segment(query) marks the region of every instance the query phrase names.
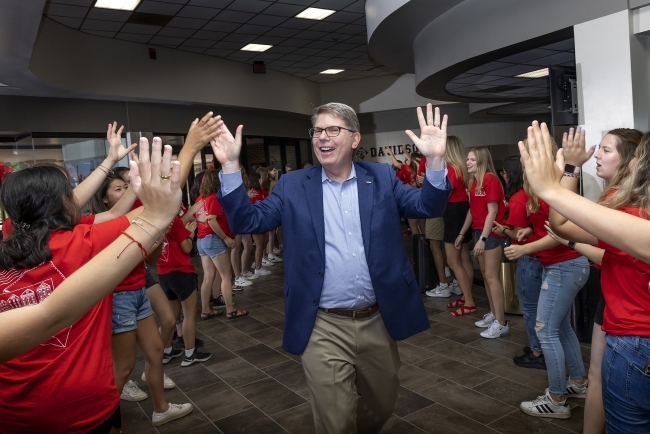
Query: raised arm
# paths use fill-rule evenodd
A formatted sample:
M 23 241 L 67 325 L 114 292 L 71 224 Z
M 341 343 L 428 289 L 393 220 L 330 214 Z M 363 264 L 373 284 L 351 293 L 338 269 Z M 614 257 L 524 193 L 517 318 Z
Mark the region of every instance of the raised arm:
M 445 162 L 444 157 L 446 148 L 448 116 L 444 115 L 441 120 L 440 110 L 437 106 L 433 111 L 430 102 L 427 106 L 426 120 L 420 106 L 416 109 L 419 122 L 421 134 L 419 138 L 410 130 L 405 131 L 426 159 L 428 168 L 432 170 L 441 170 L 445 168 Z
M 404 163 L 400 163 L 395 157 L 393 153 L 391 148 L 389 146 L 385 146 L 384 149 L 386 154 L 390 156 L 392 165 L 398 169 L 400 169 L 403 164 Z
M 82 182 L 73 190 L 75 198 L 80 207 L 84 207 L 90 200 L 95 193 L 100 187 L 106 176 L 110 172 L 112 167 L 119 161 L 128 155 L 129 152 L 136 148 L 136 143 L 126 148 L 122 146 L 121 136 L 124 126 L 117 129 L 117 123 L 113 121 L 113 124 L 108 124 L 107 135 L 107 140 L 109 143 L 109 153 L 105 160 Z
M 596 264 L 602 265 L 602 261 L 604 254 L 604 249 L 599 248 L 592 245 L 573 241 L 573 245 L 570 241 L 558 236 L 552 230 L 547 222 L 545 226 L 548 232 L 548 235 L 552 237 L 556 241 L 561 244 L 571 248 L 583 255 Z
M 194 166 L 194 157 L 202 148 L 221 133 L 220 127 L 223 123 L 220 116 L 213 117 L 213 112 L 208 112 L 204 117 L 199 120 L 198 118 L 193 121 L 190 127 L 184 144 L 178 156 L 178 161 L 181 166 L 180 181 L 181 185 L 185 185 L 190 172 Z
M 604 207 L 592 201 L 566 189 L 560 185 L 557 167 L 552 154 L 551 136 L 545 123 L 540 125 L 535 121 L 532 126 L 528 128 L 528 136 L 529 152 L 522 142 L 518 142 L 528 181 L 536 194 L 558 212 L 594 236 L 644 262 L 650 263 L 650 251 L 647 247 L 650 243 L 650 220 L 640 218 L 615 210 Z
M 46 299 L 39 304 L 6 311 L 0 313 L 0 364 L 28 351 L 53 335 L 63 328 L 75 322 L 113 290 L 143 258 L 143 249 L 148 251 L 153 245 L 153 239 L 133 224 L 111 244 L 86 264 L 70 276 Z M 161 148 L 154 143 L 151 163 L 148 156 L 137 167 L 133 161 L 130 172 L 131 184 L 144 204 L 142 216 L 152 223 L 159 231 L 164 232 L 176 213 L 181 201 L 180 178 L 180 165 L 171 163 L 172 147 L 165 147 L 164 157 L 160 154 Z M 171 179 L 162 179 L 161 174 L 171 174 Z

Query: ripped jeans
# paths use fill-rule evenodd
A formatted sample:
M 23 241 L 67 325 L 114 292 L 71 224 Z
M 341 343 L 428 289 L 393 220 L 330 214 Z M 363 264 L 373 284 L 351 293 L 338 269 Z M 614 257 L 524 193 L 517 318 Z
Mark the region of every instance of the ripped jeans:
M 578 292 L 584 285 L 589 277 L 590 267 L 586 257 L 580 257 L 543 267 L 542 283 L 537 311 L 537 319 L 535 329 L 544 353 L 549 381 L 549 392 L 559 395 L 566 395 L 566 384 L 565 361 L 568 366 L 570 378 L 583 378 L 586 374 L 578 340 L 570 321 L 573 301 Z

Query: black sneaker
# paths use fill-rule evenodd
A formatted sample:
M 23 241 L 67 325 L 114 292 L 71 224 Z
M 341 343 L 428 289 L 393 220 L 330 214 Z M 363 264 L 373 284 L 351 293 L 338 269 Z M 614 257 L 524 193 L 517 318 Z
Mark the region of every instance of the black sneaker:
M 517 356 L 513 358 L 515 365 L 525 368 L 541 369 L 546 370 L 546 365 L 544 355 L 540 353 L 540 356 L 536 356 L 531 352 L 521 356 Z
M 167 364 L 169 362 L 174 358 L 175 358 L 179 357 L 183 355 L 183 350 L 179 349 L 174 349 L 172 346 L 172 350 L 171 353 L 167 354 L 168 353 L 163 353 L 163 358 L 162 362 L 163 364 Z
M 214 308 L 223 307 L 225 306 L 225 302 L 223 298 L 223 295 L 220 295 L 220 296 L 212 300 L 212 303 L 211 303 Z
M 200 352 L 195 348 L 191 356 L 190 357 L 186 356 L 185 356 L 181 364 L 182 367 L 186 367 L 191 365 L 196 362 L 203 362 L 208 360 L 212 357 L 210 353 L 202 353 Z
M 174 348 L 183 349 L 185 348 L 185 345 L 183 337 L 176 336 L 173 340 L 173 346 Z M 204 346 L 204 341 L 198 338 L 195 338 L 195 348 L 198 348 Z

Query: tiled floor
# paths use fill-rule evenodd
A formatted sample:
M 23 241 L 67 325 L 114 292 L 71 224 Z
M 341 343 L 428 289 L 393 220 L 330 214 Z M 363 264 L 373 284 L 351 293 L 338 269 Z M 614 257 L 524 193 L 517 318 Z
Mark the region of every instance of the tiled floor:
M 222 317 L 198 323 L 199 337 L 207 342 L 203 350 L 213 353 L 209 362 L 182 368 L 178 357 L 165 366 L 165 372 L 177 383 L 177 388 L 166 392 L 167 399 L 173 403 L 193 402 L 195 409 L 189 416 L 157 428 L 151 427 L 150 418 L 153 410 L 150 398 L 139 403 L 122 402 L 123 434 L 165 433 L 278 433 L 307 434 L 313 432 L 312 416 L 306 384 L 299 357 L 284 352 L 281 347 L 283 323 L 283 264 L 270 267 L 274 274 L 256 280 L 254 285 L 236 293 L 236 306 L 250 311 L 250 316 L 231 321 Z M 566 420 L 546 420 L 527 416 L 518 409 L 519 403 L 542 394 L 547 385 L 546 371 L 518 368 L 510 358 L 520 354 L 527 340 L 521 317 L 509 316 L 513 336 L 503 339 L 487 340 L 480 337 L 474 322 L 484 314 L 488 305 L 483 288 L 476 287 L 475 291 L 479 313 L 461 318 L 451 318 L 445 306 L 448 300 L 424 298 L 432 328 L 399 344 L 402 366 L 400 373 L 401 386 L 395 411 L 382 433 L 508 433 L 559 433 L 582 432 L 584 399 L 571 399 L 573 418 Z M 147 391 L 139 377 L 143 371 L 143 361 L 139 359 L 132 377 Z M 589 363 L 589 347 L 585 345 L 582 352 L 585 363 Z

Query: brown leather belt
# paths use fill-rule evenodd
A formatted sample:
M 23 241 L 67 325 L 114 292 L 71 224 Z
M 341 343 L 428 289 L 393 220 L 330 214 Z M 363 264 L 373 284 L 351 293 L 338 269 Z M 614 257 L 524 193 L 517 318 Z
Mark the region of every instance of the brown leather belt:
M 319 310 L 328 313 L 342 316 L 354 319 L 361 319 L 369 317 L 379 310 L 378 304 L 376 303 L 368 307 L 361 309 L 345 309 L 333 308 L 329 309 L 323 308 L 319 308 Z

